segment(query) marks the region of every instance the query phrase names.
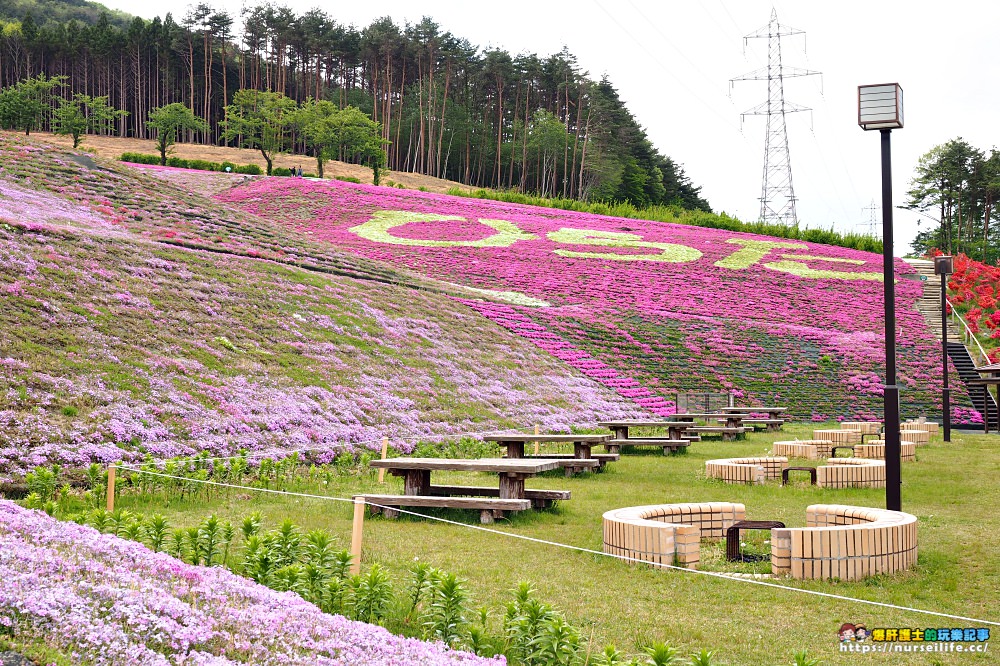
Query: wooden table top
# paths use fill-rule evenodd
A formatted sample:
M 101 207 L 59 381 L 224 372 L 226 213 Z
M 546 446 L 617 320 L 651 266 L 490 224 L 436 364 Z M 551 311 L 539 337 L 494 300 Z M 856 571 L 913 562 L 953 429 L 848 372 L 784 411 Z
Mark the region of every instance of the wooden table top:
M 393 470 L 442 470 L 511 473 L 536 474 L 561 467 L 564 461 L 556 459 L 498 458 L 465 459 L 424 458 L 399 457 L 382 460 L 374 460 L 370 462 L 371 467 Z
M 676 419 L 679 418 L 697 418 L 701 419 L 730 418 L 742 418 L 741 414 L 732 414 L 716 412 L 710 413 L 694 413 L 686 412 L 684 413 L 680 413 L 674 414 L 672 418 Z
M 491 435 L 483 437 L 484 441 L 501 443 L 516 442 L 551 442 L 555 443 L 568 442 L 601 442 L 611 439 L 612 435 L 608 434 L 587 434 L 569 435 L 565 434 L 547 435 L 542 434 L 536 435 Z
M 787 411 L 788 407 L 727 407 L 720 410 L 724 412 L 745 413 L 778 413 Z

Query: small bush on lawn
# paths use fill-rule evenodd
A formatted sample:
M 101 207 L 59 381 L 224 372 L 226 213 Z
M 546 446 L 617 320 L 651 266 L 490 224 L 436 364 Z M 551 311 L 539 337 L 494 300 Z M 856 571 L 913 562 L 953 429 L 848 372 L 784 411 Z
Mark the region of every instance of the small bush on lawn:
M 342 181 L 360 184 L 361 182 L 359 178 L 348 176 L 335 176 L 335 179 Z
M 263 173 L 262 168 L 255 164 L 247 164 L 245 165 L 241 165 L 235 168 L 236 173 L 252 175 L 262 175 Z
M 160 160 L 157 155 L 131 152 L 125 152 L 119 157 L 120 161 L 142 164 L 153 164 L 151 165 L 159 164 Z
M 222 171 L 223 169 L 220 164 L 198 159 L 188 160 L 188 168 L 199 170 L 218 171 Z
M 272 170 L 272 175 L 277 176 L 291 176 L 292 172 L 290 169 L 282 167 L 277 167 Z

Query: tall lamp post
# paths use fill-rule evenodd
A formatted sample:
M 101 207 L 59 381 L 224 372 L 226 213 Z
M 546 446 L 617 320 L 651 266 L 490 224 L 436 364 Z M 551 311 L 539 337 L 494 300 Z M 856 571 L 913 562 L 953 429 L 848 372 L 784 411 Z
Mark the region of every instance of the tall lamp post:
M 866 131 L 879 129 L 881 137 L 884 287 L 886 375 L 884 390 L 884 407 L 886 483 L 886 509 L 901 511 L 901 469 L 900 446 L 899 390 L 896 384 L 896 351 L 893 240 L 893 217 L 891 177 L 891 131 L 903 127 L 902 89 L 897 82 L 888 84 L 858 86 L 858 125 Z
M 941 307 L 942 329 L 942 360 L 943 386 L 942 390 L 943 412 L 943 434 L 945 442 L 950 442 L 950 432 L 951 428 L 950 415 L 950 395 L 948 365 L 947 338 L 947 275 L 954 273 L 952 256 L 942 255 L 934 258 L 934 265 L 935 273 L 941 276 Z

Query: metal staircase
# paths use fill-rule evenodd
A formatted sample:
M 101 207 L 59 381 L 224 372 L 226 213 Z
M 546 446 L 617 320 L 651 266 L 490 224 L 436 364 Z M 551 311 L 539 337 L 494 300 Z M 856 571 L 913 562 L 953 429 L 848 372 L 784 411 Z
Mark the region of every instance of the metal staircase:
M 991 363 L 987 355 L 966 323 L 952 308 L 947 330 L 947 351 L 951 361 L 966 389 L 975 409 L 981 413 L 985 413 L 986 401 L 989 400 L 990 429 L 1000 428 L 1000 419 L 996 400 L 984 387 L 969 384 L 970 380 L 979 379 L 980 375 L 974 368 Z M 936 340 L 940 340 L 942 331 L 940 293 L 940 277 L 934 274 L 933 261 L 909 258 L 904 260 L 913 267 L 915 273 L 927 277 L 923 283 L 923 296 L 917 303 L 917 308 L 934 333 Z

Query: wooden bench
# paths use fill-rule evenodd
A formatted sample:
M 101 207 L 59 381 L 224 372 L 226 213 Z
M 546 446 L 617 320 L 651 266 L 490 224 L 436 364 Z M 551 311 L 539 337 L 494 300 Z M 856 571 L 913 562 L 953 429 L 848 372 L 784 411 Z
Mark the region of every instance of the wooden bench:
M 620 455 L 616 451 L 602 454 L 595 454 L 591 453 L 590 458 L 584 459 L 583 460 L 594 460 L 598 461 L 597 469 L 602 470 L 607 463 L 620 461 Z M 539 454 L 537 455 L 527 455 L 523 457 L 526 459 L 545 459 L 568 460 L 581 460 L 575 457 L 575 454 Z
M 700 435 L 707 434 L 721 434 L 724 441 L 734 441 L 741 435 L 745 434 L 745 428 L 741 426 L 737 427 L 713 426 L 693 426 L 687 428 L 687 432 Z
M 387 519 L 398 517 L 398 511 L 390 507 L 410 506 L 415 507 L 470 509 L 480 509 L 480 519 L 483 524 L 493 523 L 495 518 L 502 518 L 505 511 L 519 511 L 532 509 L 532 501 L 528 499 L 504 499 L 484 497 L 453 497 L 414 495 L 393 495 L 362 494 L 353 496 L 364 500 L 372 514 L 383 513 Z
M 745 426 L 751 426 L 755 428 L 762 427 L 769 431 L 780 431 L 785 421 L 784 419 L 774 418 L 744 418 L 741 423 Z
M 679 450 L 688 446 L 691 440 L 685 439 L 676 440 L 672 439 L 650 438 L 629 438 L 627 439 L 612 439 L 604 443 L 606 450 L 617 455 L 621 446 L 658 446 L 662 448 L 665 456 L 673 452 Z
M 499 497 L 499 488 L 472 486 L 432 485 L 427 490 L 429 495 L 440 496 Z M 531 489 L 526 488 L 524 493 L 525 499 L 530 500 L 533 508 L 547 508 L 552 506 L 553 502 L 571 499 L 571 490 L 553 490 Z

